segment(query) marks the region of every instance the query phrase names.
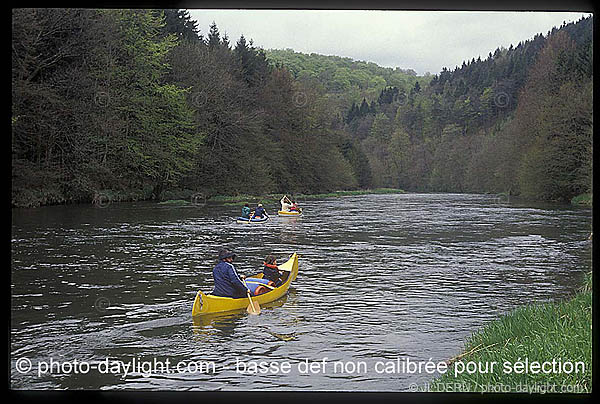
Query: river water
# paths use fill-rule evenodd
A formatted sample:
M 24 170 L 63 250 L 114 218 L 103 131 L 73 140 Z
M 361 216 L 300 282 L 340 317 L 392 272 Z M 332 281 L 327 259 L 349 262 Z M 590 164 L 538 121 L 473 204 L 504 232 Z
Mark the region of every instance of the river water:
M 569 298 L 581 285 L 585 272 L 591 270 L 591 210 L 569 206 L 522 204 L 490 196 L 454 194 L 398 194 L 353 196 L 300 202 L 306 214 L 299 218 L 280 218 L 273 215 L 277 206 L 265 206 L 274 219 L 264 224 L 237 224 L 231 219 L 239 213 L 239 206 L 210 205 L 171 206 L 152 203 L 104 203 L 99 207 L 85 205 L 13 209 L 11 235 L 11 388 L 20 389 L 217 390 L 410 391 L 431 381 L 438 373 L 412 367 L 430 361 L 436 365 L 460 353 L 470 334 L 504 313 L 526 303 Z M 294 251 L 299 252 L 299 275 L 285 298 L 264 307 L 258 316 L 243 312 L 199 320 L 191 318 L 191 308 L 197 290 L 211 291 L 216 252 L 222 245 L 235 249 L 237 272 L 249 275 L 257 271 L 267 253 L 279 256 L 279 264 Z

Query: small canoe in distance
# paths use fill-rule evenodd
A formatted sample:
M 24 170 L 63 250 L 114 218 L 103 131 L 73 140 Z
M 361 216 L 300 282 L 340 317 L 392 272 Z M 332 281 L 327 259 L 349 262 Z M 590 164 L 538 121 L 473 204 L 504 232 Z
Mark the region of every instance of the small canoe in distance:
M 264 217 L 256 218 L 252 218 L 252 219 L 240 217 L 236 218 L 236 222 L 239 223 L 261 223 L 266 222 L 269 218 L 265 216 Z
M 248 297 L 240 298 L 235 298 L 215 296 L 198 291 L 193 305 L 192 312 L 192 317 L 203 315 L 228 312 L 246 309 L 250 303 Z M 278 266 L 283 272 L 282 278 L 283 282 L 282 285 L 263 294 L 252 297 L 253 302 L 257 302 L 261 305 L 274 301 L 284 296 L 287 292 L 290 286 L 291 282 L 295 280 L 298 274 L 298 254 L 294 252 L 287 262 Z M 263 278 L 263 273 L 261 272 L 252 276 L 252 278 Z
M 289 217 L 294 217 L 301 216 L 302 214 L 302 210 L 294 211 L 283 211 L 279 210 L 278 212 L 278 216 Z

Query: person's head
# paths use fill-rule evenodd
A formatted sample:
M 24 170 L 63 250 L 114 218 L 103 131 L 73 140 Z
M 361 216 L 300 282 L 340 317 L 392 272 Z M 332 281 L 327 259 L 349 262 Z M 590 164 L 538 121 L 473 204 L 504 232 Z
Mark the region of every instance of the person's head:
M 249 207 L 249 204 L 247 203 L 244 204 L 245 207 Z
M 218 258 L 220 262 L 221 261 L 232 262 L 236 255 L 231 251 L 227 249 L 221 249 L 218 254 Z
M 260 203 L 256 206 L 260 207 L 263 207 L 262 203 Z
M 265 259 L 265 264 L 274 265 L 276 265 L 276 256 L 272 255 L 267 255 Z

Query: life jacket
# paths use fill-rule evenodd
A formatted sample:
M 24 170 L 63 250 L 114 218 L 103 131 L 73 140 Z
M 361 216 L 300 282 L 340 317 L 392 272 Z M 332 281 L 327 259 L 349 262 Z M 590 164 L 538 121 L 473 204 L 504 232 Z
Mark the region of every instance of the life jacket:
M 259 285 L 254 292 L 255 295 L 259 295 L 270 291 L 272 289 L 262 285 Z M 275 286 L 275 283 L 272 281 L 268 281 L 267 285 L 270 286 Z
M 263 263 L 264 267 L 263 268 L 263 278 L 273 282 L 277 284 L 281 275 L 276 265 L 271 264 Z
M 255 278 L 246 278 L 246 284 L 253 295 L 259 295 L 267 292 L 272 289 L 262 285 L 274 286 L 274 283 L 265 279 Z

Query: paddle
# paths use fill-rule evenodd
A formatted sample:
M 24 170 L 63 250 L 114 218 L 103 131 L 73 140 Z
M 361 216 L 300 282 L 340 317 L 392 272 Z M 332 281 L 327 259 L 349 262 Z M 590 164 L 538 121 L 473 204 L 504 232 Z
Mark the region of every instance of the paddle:
M 260 314 L 260 307 L 257 301 L 255 305 L 251 297 L 249 289 L 248 290 L 246 282 L 244 279 L 244 285 L 246 286 L 247 290 L 247 295 L 250 302 L 249 306 L 247 308 L 247 312 L 250 314 Z
M 268 218 L 266 219 L 269 220 L 271 219 L 269 215 L 267 214 L 266 210 L 263 210 L 264 215 Z
M 294 204 L 287 196 L 285 197 L 290 205 L 290 212 L 291 211 L 295 211 L 291 209 L 294 205 Z M 294 210 L 301 214 L 302 212 L 302 208 L 297 207 L 296 210 Z M 297 206 L 297 204 L 295 205 Z

